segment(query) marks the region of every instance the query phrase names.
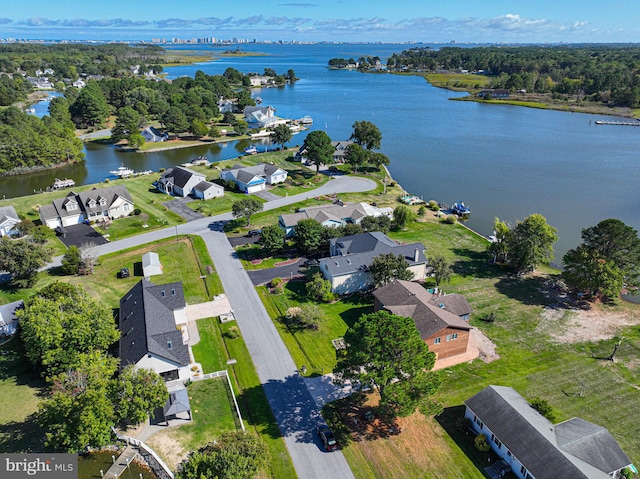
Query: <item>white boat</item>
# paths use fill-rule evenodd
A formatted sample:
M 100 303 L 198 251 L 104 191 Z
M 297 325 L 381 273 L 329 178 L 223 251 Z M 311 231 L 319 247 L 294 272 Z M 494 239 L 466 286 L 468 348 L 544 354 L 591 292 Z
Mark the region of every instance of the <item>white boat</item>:
M 253 145 L 244 149 L 244 153 L 247 154 L 251 155 L 259 153 L 258 152 L 258 150 L 256 146 Z
M 312 124 L 313 122 L 313 121 L 312 117 L 307 115 L 308 116 L 304 116 L 297 121 L 301 124 Z
M 109 172 L 111 174 L 120 177 L 120 178 L 130 176 L 134 174 L 134 171 L 128 168 L 123 165 L 121 165 L 117 170 L 113 170 Z

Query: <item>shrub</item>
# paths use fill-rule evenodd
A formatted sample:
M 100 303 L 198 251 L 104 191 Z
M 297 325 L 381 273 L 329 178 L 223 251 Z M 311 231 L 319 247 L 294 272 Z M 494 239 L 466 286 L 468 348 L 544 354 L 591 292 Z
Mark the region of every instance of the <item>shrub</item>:
M 135 208 L 133 212 L 133 213 L 135 216 L 139 216 L 142 212 L 139 208 Z
M 235 339 L 239 337 L 239 330 L 237 326 L 232 326 L 225 332 L 225 336 L 230 339 Z
M 434 200 L 430 200 L 428 203 L 429 208 L 433 211 L 437 211 L 439 210 L 439 206 L 438 202 Z
M 426 213 L 426 209 L 424 205 L 423 205 L 418 208 L 417 215 L 421 217 L 425 215 Z
M 552 407 L 546 399 L 536 398 L 531 399 L 530 404 L 533 408 L 550 421 L 553 422 L 555 421 L 556 417 L 555 413 Z
M 160 174 L 161 173 L 165 172 L 165 167 L 164 169 L 163 167 L 159 169 Z
M 270 285 L 272 288 L 276 288 L 281 285 L 283 281 L 282 278 L 278 277 L 276 277 L 271 280 Z
M 490 449 L 490 445 L 485 434 L 480 434 L 475 438 L 474 442 L 476 449 L 482 452 L 488 452 Z
M 455 224 L 457 221 L 457 217 L 454 215 L 448 215 L 445 220 L 446 223 L 451 224 Z

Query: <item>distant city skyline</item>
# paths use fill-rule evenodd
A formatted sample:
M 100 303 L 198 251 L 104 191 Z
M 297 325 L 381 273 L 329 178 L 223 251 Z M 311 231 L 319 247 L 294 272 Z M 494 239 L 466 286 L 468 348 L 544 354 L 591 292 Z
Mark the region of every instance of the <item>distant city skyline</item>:
M 196 0 L 171 1 L 163 0 L 133 2 L 121 0 L 105 2 L 31 0 L 27 2 L 12 2 L 0 11 L 0 38 L 26 39 L 111 40 L 150 40 L 154 38 L 213 38 L 225 40 L 235 38 L 262 41 L 416 42 L 435 43 L 529 43 L 640 42 L 640 2 L 633 0 L 554 0 L 538 0 L 534 2 L 516 2 L 505 0 L 487 0 L 483 2 L 460 0 L 439 1 L 407 0 L 396 2 L 373 0 L 316 0 L 308 1 L 266 0 L 258 2 L 242 0 L 231 2 Z

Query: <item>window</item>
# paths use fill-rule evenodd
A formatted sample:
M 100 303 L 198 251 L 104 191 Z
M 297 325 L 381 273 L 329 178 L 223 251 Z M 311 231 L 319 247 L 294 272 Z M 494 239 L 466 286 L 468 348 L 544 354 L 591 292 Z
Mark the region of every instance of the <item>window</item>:
M 66 206 L 66 210 L 68 211 L 72 211 L 77 209 L 77 204 L 72 202 L 69 202 Z
M 434 339 L 434 344 L 439 344 L 441 343 L 441 339 L 442 338 L 438 337 Z
M 99 200 L 99 204 L 102 206 L 106 205 L 106 199 L 104 198 L 100 198 Z
M 480 428 L 481 429 L 484 427 L 483 423 L 478 417 L 474 415 L 474 421 Z
M 123 208 L 125 212 L 130 210 L 131 209 L 131 205 L 127 203 L 126 202 L 123 206 Z
M 458 338 L 458 333 L 454 333 L 451 335 L 451 339 L 454 340 Z
M 446 336 L 446 341 L 450 341 L 451 337 L 451 335 L 449 334 L 447 335 Z
M 171 294 L 174 295 L 176 294 L 176 290 L 172 288 L 171 290 Z
M 172 343 L 171 341 L 167 341 L 167 349 L 170 350 L 172 349 Z
M 502 444 L 500 440 L 493 434 L 492 435 L 492 440 L 498 447 L 498 449 L 501 449 Z
M 165 297 L 165 290 L 161 290 L 161 296 L 164 297 Z

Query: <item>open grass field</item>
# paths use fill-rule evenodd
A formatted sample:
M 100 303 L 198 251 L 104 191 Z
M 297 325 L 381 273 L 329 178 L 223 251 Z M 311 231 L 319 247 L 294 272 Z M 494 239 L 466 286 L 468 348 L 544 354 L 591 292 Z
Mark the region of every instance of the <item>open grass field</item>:
M 490 81 L 490 77 L 484 75 L 453 73 L 429 73 L 421 75 L 431 84 L 436 87 L 440 87 L 450 89 L 452 90 L 477 91 L 488 86 Z

